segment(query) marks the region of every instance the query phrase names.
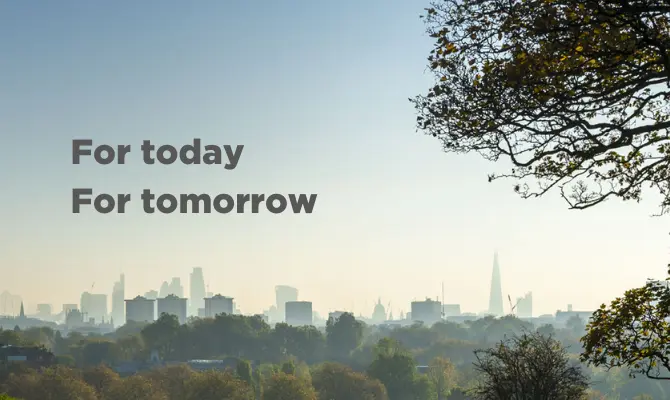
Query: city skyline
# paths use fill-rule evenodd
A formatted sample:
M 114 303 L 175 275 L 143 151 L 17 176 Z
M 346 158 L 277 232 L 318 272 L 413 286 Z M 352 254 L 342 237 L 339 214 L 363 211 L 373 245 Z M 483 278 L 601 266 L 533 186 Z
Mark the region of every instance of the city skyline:
M 300 288 L 302 298 L 311 298 L 317 310 L 348 308 L 371 310 L 378 296 L 395 305 L 441 294 L 440 282 L 445 281 L 446 302 L 459 302 L 465 310 L 487 310 L 492 249 L 498 248 L 503 259 L 504 301 L 532 290 L 535 313 L 555 312 L 569 302 L 582 309 L 594 309 L 649 277 L 664 278 L 668 261 L 668 217 L 650 218 L 657 210 L 657 196 L 648 195 L 638 204 L 612 200 L 588 210 L 571 211 L 556 192 L 537 199 L 523 200 L 513 191 L 514 181 L 487 182 L 488 174 L 508 172 L 506 162 L 488 163 L 476 155 L 444 154 L 437 139 L 415 132 L 416 112 L 407 98 L 424 92 L 433 79 L 426 71 L 426 57 L 433 45 L 419 16 L 426 5 L 424 1 L 372 2 L 344 2 L 335 7 L 315 2 L 294 7 L 272 3 L 203 1 L 197 7 L 177 1 L 131 3 L 126 7 L 90 1 L 70 7 L 48 2 L 36 7 L 24 2 L 0 2 L 0 28 L 2 60 L 0 107 L 0 184 L 7 195 L 0 198 L 0 264 L 3 269 L 3 289 L 22 295 L 27 305 L 75 303 L 92 282 L 114 282 L 122 272 L 126 275 L 125 297 L 158 289 L 162 281 L 178 275 L 185 284 L 192 266 L 205 267 L 210 291 L 236 298 L 243 310 L 259 310 L 273 302 L 275 284 L 284 283 Z M 146 188 L 166 193 L 319 193 L 313 214 L 147 215 L 133 206 L 127 214 L 72 213 L 71 189 L 88 186 L 99 192 L 139 194 Z M 243 154 L 234 172 L 217 166 L 145 165 L 135 157 L 143 140 L 180 146 L 196 139 L 218 145 L 245 145 Z M 90 158 L 72 166 L 72 139 L 88 138 L 100 144 L 135 146 L 126 165 L 95 165 Z
M 125 296 L 125 274 L 121 274 L 118 281 L 113 282 L 111 293 L 93 291 L 95 284 L 87 291 L 82 292 L 78 305 L 83 314 L 90 315 L 86 308 L 84 298 L 88 299 L 94 296 L 106 295 L 105 310 L 105 315 L 123 323 L 125 318 L 125 313 L 123 309 L 119 310 L 118 306 L 122 297 L 124 302 L 138 297 L 156 300 L 173 296 L 188 300 L 188 315 L 197 316 L 199 310 L 204 307 L 204 299 L 215 295 L 227 295 L 220 292 L 211 292 L 205 289 L 205 279 L 202 267 L 193 267 L 187 283 L 191 289 L 186 293 L 183 287 L 180 283 L 180 277 L 169 277 L 160 286 L 160 291 L 150 287 L 146 292 L 137 294 L 129 297 Z M 500 264 L 498 250 L 493 252 L 488 308 L 482 310 L 464 309 L 458 299 L 448 299 L 445 292 L 434 297 L 427 295 L 413 299 L 405 305 L 396 305 L 396 313 L 407 313 L 411 302 L 426 300 L 430 299 L 439 301 L 443 304 L 459 305 L 464 314 L 488 315 L 501 316 L 518 312 L 517 305 L 521 304 L 521 308 L 525 310 L 533 310 L 532 295 L 532 289 L 527 290 L 521 294 L 503 294 Z M 278 315 L 284 318 L 284 310 L 280 307 L 284 302 L 291 301 L 305 300 L 314 303 L 309 299 L 302 299 L 298 297 L 299 289 L 289 285 L 279 284 L 274 286 L 275 296 L 275 301 L 257 310 L 247 309 L 242 305 L 235 303 L 235 308 L 241 308 L 245 314 L 250 315 L 267 313 L 273 307 L 277 306 Z M 345 311 L 370 318 L 374 313 L 374 309 L 381 300 L 379 297 L 370 309 L 367 303 L 360 309 L 344 305 L 326 310 L 321 309 L 315 304 L 314 311 L 321 315 L 325 315 L 336 311 L 340 312 Z M 563 310 L 574 305 L 568 297 L 564 306 L 552 311 L 537 313 L 530 312 L 526 317 L 552 314 L 553 312 Z M 38 302 L 33 305 L 37 308 L 46 304 L 53 307 L 53 303 L 45 302 Z M 26 302 L 17 294 L 17 303 L 22 305 Z M 516 303 L 512 304 L 512 297 L 517 298 Z M 510 303 L 506 304 L 503 298 L 508 298 Z M 191 291 L 197 293 L 195 297 L 191 296 Z

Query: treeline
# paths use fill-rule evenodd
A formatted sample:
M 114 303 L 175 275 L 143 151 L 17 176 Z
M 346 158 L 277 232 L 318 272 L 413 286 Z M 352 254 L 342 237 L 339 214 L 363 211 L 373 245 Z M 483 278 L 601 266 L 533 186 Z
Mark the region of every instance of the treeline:
M 184 364 L 154 369 L 123 378 L 109 367 L 102 365 L 79 370 L 63 366 L 50 367 L 40 371 L 28 370 L 15 371 L 3 377 L 2 389 L 9 398 L 0 396 L 0 400 L 13 398 L 27 400 L 122 400 L 256 400 L 314 400 L 318 399 L 381 400 L 388 399 L 385 387 L 378 381 L 338 364 L 324 364 L 312 370 L 297 367 L 291 361 L 279 366 L 269 366 L 254 371 L 248 362 L 240 361 L 235 370 L 229 371 L 210 370 L 206 371 L 195 371 Z
M 345 313 L 336 321 L 329 321 L 324 331 L 311 326 L 297 327 L 281 324 L 271 327 L 260 318 L 235 315 L 221 315 L 211 319 L 194 319 L 181 326 L 173 316 L 163 315 L 153 324 L 129 324 L 106 336 L 88 336 L 72 333 L 66 337 L 47 328 L 0 331 L 0 343 L 19 345 L 43 345 L 57 355 L 60 366 L 50 373 L 67 373 L 85 383 L 84 372 L 102 365 L 109 365 L 111 371 L 123 364 L 146 362 L 153 352 L 166 362 L 173 363 L 207 359 L 228 360 L 234 370 L 248 359 L 254 373 L 260 374 L 252 379 L 238 371 L 201 373 L 191 371 L 193 378 L 228 382 L 238 388 L 240 380 L 253 387 L 257 397 L 260 390 L 269 390 L 271 383 L 295 378 L 316 393 L 324 392 L 320 382 L 343 382 L 332 386 L 360 387 L 364 397 L 331 397 L 327 399 L 383 398 L 380 393 L 386 393 L 391 400 L 410 398 L 418 400 L 444 398 L 448 392 L 457 399 L 476 385 L 483 372 L 475 367 L 478 360 L 476 350 L 495 348 L 500 341 L 529 332 L 556 339 L 570 360 L 577 361 L 581 348 L 579 338 L 584 332 L 584 322 L 574 318 L 566 328 L 558 329 L 548 324 L 538 328 L 513 316 L 480 319 L 462 324 L 443 322 L 427 327 L 420 324 L 406 327 L 380 327 L 368 326 Z M 590 384 L 591 390 L 612 398 L 629 399 L 645 394 L 657 399 L 670 398 L 670 391 L 661 384 L 644 379 L 629 380 L 626 371 L 618 369 L 608 372 L 584 366 L 582 370 Z M 122 379 L 147 382 L 158 372 L 153 371 Z M 38 379 L 46 379 L 50 374 L 40 374 Z M 374 392 L 376 397 L 369 397 L 368 390 Z M 28 381 L 37 381 L 37 377 L 28 377 Z M 15 373 L 13 380 L 24 375 Z M 99 389 L 98 396 L 105 396 Z

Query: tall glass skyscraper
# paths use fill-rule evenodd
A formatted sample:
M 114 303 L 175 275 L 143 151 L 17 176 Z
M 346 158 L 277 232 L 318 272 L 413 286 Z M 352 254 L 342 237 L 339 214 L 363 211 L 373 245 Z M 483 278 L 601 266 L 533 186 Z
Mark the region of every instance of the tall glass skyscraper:
M 196 267 L 190 275 L 190 291 L 189 295 L 190 299 L 190 315 L 194 316 L 198 316 L 198 310 L 204 308 L 204 299 L 206 296 L 206 291 L 204 277 L 203 273 L 202 268 Z
M 501 276 L 498 258 L 498 254 L 496 251 L 494 254 L 493 268 L 490 291 L 489 308 L 488 312 L 492 315 L 497 316 L 503 316 L 503 300 L 501 280 Z

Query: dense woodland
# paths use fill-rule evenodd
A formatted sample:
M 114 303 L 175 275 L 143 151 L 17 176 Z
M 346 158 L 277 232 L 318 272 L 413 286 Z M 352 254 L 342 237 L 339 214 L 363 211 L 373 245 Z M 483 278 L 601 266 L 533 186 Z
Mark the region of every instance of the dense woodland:
M 582 348 L 578 339 L 584 334 L 584 324 L 575 317 L 563 330 L 549 325 L 537 327 L 511 316 L 500 318 L 489 317 L 461 324 L 444 322 L 427 327 L 420 324 L 396 328 L 367 326 L 348 313 L 329 323 L 324 331 L 310 326 L 297 327 L 281 324 L 271 327 L 260 318 L 237 315 L 220 315 L 213 319 L 195 319 L 181 326 L 173 316 L 164 314 L 153 324 L 129 324 L 106 336 L 85 336 L 75 333 L 65 336 L 46 328 L 0 331 L 0 342 L 16 345 L 43 345 L 58 355 L 58 365 L 40 372 L 16 366 L 3 370 L 1 381 L 5 393 L 25 400 L 64 399 L 199 399 L 316 399 L 333 400 L 380 399 L 401 400 L 466 399 L 487 374 L 480 350 L 494 349 L 511 337 L 534 333 L 540 337 L 555 338 L 571 363 L 577 363 Z M 588 399 L 664 399 L 670 397 L 670 385 L 644 378 L 630 379 L 625 370 L 616 368 L 608 372 L 583 365 L 579 367 L 589 384 Z M 149 359 L 152 351 L 158 351 L 163 363 L 133 375 L 122 377 L 113 369 L 129 362 L 142 363 Z M 194 371 L 184 362 L 198 359 L 231 360 L 226 371 Z

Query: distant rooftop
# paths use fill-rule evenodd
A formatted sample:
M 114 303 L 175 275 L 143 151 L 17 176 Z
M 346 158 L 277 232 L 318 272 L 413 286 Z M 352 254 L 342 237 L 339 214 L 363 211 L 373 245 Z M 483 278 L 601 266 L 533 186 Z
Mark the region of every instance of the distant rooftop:
M 145 297 L 139 295 L 134 298 L 130 300 L 125 300 L 126 302 L 129 301 L 155 301 L 152 299 L 148 299 Z
M 231 297 L 224 296 L 220 294 L 217 294 L 209 298 L 214 299 L 228 299 L 233 300 L 233 298 Z

